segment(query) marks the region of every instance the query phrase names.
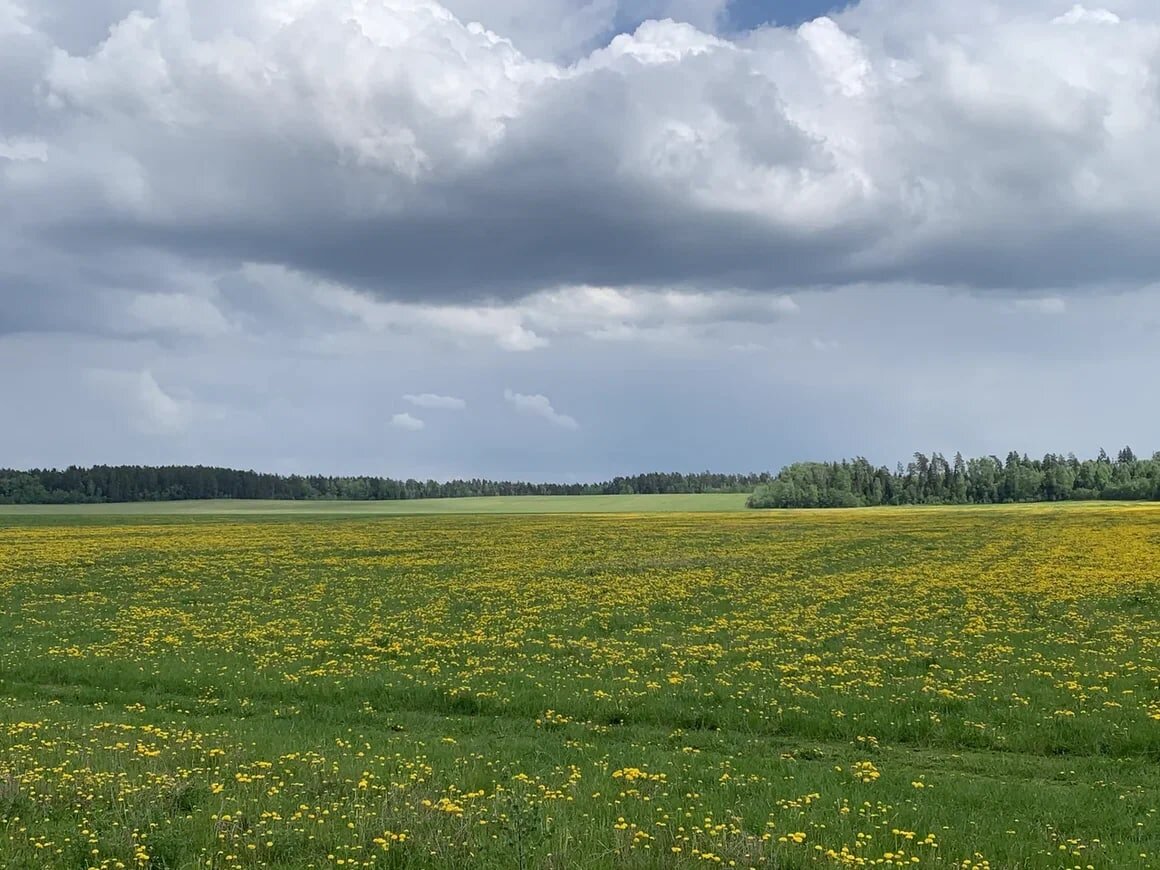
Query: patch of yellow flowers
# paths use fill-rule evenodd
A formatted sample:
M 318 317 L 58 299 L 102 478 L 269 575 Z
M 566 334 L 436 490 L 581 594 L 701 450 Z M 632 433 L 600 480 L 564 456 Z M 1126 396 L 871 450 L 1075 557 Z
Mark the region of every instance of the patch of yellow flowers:
M 806 860 L 840 866 L 1001 866 L 970 831 L 948 847 L 965 820 L 940 816 L 938 774 L 890 754 L 898 745 L 943 751 L 967 772 L 977 756 L 1152 758 L 1160 716 L 1160 509 L 1108 507 L 1052 512 L 1048 509 L 836 512 L 817 514 L 614 516 L 12 525 L 0 531 L 0 675 L 17 713 L 0 715 L 0 865 L 117 868 L 171 866 L 176 855 L 202 867 L 375 866 L 405 851 L 416 866 L 463 866 L 535 844 L 546 867 L 585 857 L 580 841 L 623 866 L 770 866 Z M 1109 843 L 1057 830 L 1015 848 L 1002 837 L 988 844 L 1032 866 L 1052 866 L 1059 853 L 1097 863 Z M 1124 786 L 1120 800 L 1155 822 L 1149 792 Z M 519 737 L 506 745 L 475 721 Z

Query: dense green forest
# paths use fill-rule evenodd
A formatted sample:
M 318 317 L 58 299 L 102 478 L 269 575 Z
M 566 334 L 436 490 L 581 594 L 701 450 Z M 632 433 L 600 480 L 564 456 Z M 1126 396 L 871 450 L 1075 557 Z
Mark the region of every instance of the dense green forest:
M 0 504 L 85 503 L 182 500 L 187 499 L 320 499 L 387 500 L 479 496 L 653 494 L 730 492 L 747 493 L 771 479 L 771 474 L 651 473 L 586 484 L 533 483 L 483 480 L 423 481 L 372 477 L 286 476 L 203 466 L 98 466 L 83 468 L 73 466 L 64 470 L 44 469 L 21 471 L 0 469 Z
M 776 474 L 651 473 L 618 477 L 599 483 L 532 483 L 478 479 L 445 481 L 398 480 L 378 477 L 287 476 L 204 466 L 102 466 L 22 471 L 0 469 L 0 504 L 86 503 L 204 499 L 320 499 L 387 500 L 478 496 L 652 494 L 727 492 L 752 493 L 748 505 L 755 508 L 832 507 L 927 504 L 976 504 L 1097 499 L 1160 500 L 1160 452 L 1142 460 L 1126 447 L 1113 459 L 1101 450 L 1097 458 L 1086 460 L 1051 453 L 1038 460 L 1013 452 L 1003 460 L 994 455 L 967 460 L 958 454 L 950 462 L 940 454 L 915 454 L 911 462 L 894 470 L 875 466 L 863 458 L 828 463 L 812 462 L 791 464 Z
M 886 467 L 876 467 L 864 459 L 827 463 L 796 463 L 781 470 L 773 480 L 758 487 L 747 503 L 755 508 L 830 507 L 853 507 L 878 505 L 977 504 L 1104 499 L 1113 500 L 1160 500 L 1160 452 L 1149 459 L 1138 459 L 1129 447 L 1122 449 L 1113 461 L 1102 449 L 1096 459 L 1079 460 L 1073 455 L 1049 454 L 1038 460 L 1013 452 L 1004 460 L 991 456 L 966 460 L 958 453 L 950 462 L 937 452 L 929 456 L 917 452 L 910 463 L 891 472 Z

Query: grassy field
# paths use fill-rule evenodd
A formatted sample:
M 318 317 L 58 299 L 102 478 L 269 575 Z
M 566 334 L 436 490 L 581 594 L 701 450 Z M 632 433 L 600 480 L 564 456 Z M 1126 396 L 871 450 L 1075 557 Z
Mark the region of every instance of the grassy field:
M 1125 868 L 1160 865 L 1160 508 L 1092 507 L 506 516 L 114 515 L 20 514 L 0 518 L 0 866 L 7 868 L 574 868 L 806 867 Z
M 299 501 L 257 500 L 214 500 L 122 503 L 86 505 L 0 505 L 0 517 L 142 515 L 146 516 L 321 515 L 492 514 L 712 512 L 744 511 L 747 494 L 675 494 L 671 495 L 560 496 L 475 497 L 468 498 L 377 501 L 303 500 Z

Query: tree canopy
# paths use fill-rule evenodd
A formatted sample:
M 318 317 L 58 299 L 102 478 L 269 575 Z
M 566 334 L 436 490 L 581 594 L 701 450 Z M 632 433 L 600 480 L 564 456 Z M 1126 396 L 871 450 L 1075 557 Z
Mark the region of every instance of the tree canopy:
M 942 455 L 916 453 L 905 467 L 900 463 L 893 473 L 885 467 L 876 467 L 863 458 L 826 463 L 816 462 L 795 463 L 781 470 L 771 482 L 760 486 L 749 499 L 750 508 L 810 508 L 937 504 L 980 504 L 1104 499 L 1115 500 L 1160 500 L 1160 452 L 1147 460 L 1138 459 L 1130 448 L 1124 447 L 1113 460 L 1102 449 L 1096 459 L 1080 460 L 1073 455 L 1048 454 L 1039 460 L 1011 451 L 1004 460 L 994 455 L 966 460 L 959 454 L 949 461 Z
M 937 504 L 979 504 L 1101 499 L 1160 500 L 1160 452 L 1142 460 L 1127 446 L 1112 457 L 1102 450 L 1095 459 L 1079 460 L 1073 455 L 1048 454 L 1039 460 L 1011 451 L 1004 460 L 994 455 L 966 460 L 958 453 L 950 461 L 940 454 L 915 453 L 911 461 L 891 471 L 861 458 L 836 462 L 800 462 L 785 467 L 775 476 L 768 473 L 739 474 L 659 472 L 617 477 L 597 483 L 538 483 L 481 479 L 439 481 L 363 476 L 281 475 L 207 466 L 102 466 L 26 470 L 0 469 L 0 504 L 86 503 L 215 499 L 386 500 L 480 496 L 657 494 L 729 492 L 752 493 L 747 503 L 754 508 L 807 508 Z
M 388 500 L 480 496 L 654 494 L 728 492 L 747 493 L 771 478 L 771 474 L 653 473 L 616 477 L 601 483 L 537 483 L 480 479 L 441 481 L 359 476 L 287 476 L 206 466 L 99 466 L 84 468 L 72 466 L 66 469 L 0 470 L 0 504 L 128 502 L 215 499 L 311 499 Z

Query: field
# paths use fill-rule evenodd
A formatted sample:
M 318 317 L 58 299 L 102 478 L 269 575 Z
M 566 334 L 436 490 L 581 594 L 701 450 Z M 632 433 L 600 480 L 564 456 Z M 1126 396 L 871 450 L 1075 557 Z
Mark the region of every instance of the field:
M 802 867 L 1121 868 L 1160 866 L 1160 507 L 1101 506 L 800 512 L 393 516 L 12 513 L 0 518 L 0 866 L 7 868 L 582 868 Z
M 744 510 L 747 496 L 743 494 L 712 494 L 477 497 L 383 501 L 303 500 L 297 501 L 249 500 L 219 500 L 123 503 L 88 505 L 42 505 L 0 506 L 0 516 L 95 517 L 114 515 L 209 516 L 244 515 L 368 515 L 430 514 L 488 514 L 722 512 Z

